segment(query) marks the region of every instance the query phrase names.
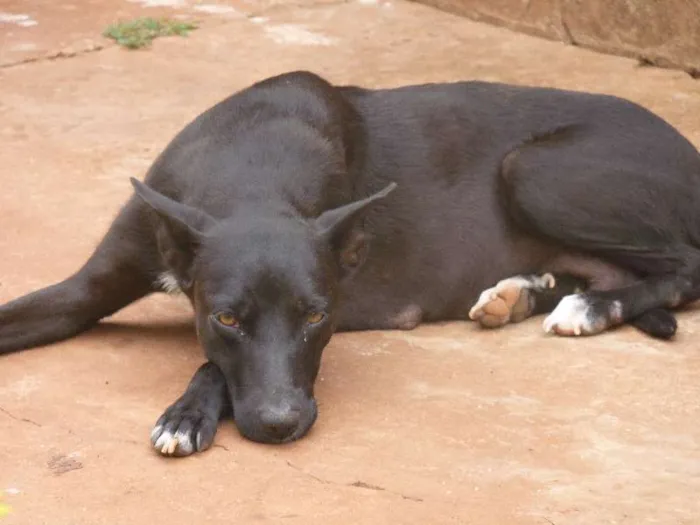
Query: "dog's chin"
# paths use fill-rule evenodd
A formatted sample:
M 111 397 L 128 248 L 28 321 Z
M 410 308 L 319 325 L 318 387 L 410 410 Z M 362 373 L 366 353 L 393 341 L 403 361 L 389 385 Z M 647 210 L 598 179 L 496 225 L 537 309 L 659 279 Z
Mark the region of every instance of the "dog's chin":
M 244 438 L 257 443 L 272 445 L 282 445 L 296 441 L 306 436 L 314 425 L 318 416 L 317 402 L 312 399 L 309 407 L 304 413 L 297 429 L 291 434 L 284 438 L 280 439 L 266 434 L 262 429 L 258 421 L 253 418 L 249 419 L 245 417 L 239 419 L 234 417 L 237 428 L 239 432 Z

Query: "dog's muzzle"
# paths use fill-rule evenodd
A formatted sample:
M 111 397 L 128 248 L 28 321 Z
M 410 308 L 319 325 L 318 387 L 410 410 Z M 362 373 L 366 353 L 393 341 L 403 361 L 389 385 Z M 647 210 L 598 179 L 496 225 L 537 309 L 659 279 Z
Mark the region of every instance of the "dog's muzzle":
M 252 406 L 246 402 L 234 403 L 234 417 L 239 432 L 246 438 L 256 442 L 270 444 L 281 444 L 297 440 L 306 435 L 316 420 L 318 411 L 316 401 L 312 398 L 294 399 L 285 398 L 273 401 L 266 401 Z

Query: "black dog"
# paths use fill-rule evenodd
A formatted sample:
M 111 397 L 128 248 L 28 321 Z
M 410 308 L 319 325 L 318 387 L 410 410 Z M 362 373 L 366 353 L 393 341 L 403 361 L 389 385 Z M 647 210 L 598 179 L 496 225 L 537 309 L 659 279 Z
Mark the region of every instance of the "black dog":
M 281 444 L 307 433 L 318 415 L 312 391 L 324 348 L 336 330 L 410 329 L 422 322 L 471 318 L 490 328 L 546 312 L 545 331 L 566 335 L 592 334 L 628 322 L 656 337 L 672 337 L 677 327 L 670 310 L 700 297 L 700 157 L 696 149 L 667 123 L 641 107 L 615 97 L 478 82 L 426 85 L 380 90 L 333 86 L 309 72 L 293 72 L 262 81 L 217 104 L 190 123 L 154 162 L 143 184 L 133 179 L 135 190 L 84 267 L 66 280 L 0 306 L 0 353 L 51 343 L 75 335 L 132 302 L 155 291 L 183 290 L 194 306 L 197 333 L 209 361 L 198 370 L 185 393 L 160 418 L 152 434 L 153 446 L 166 455 L 187 455 L 211 446 L 219 419 L 232 411 L 241 434 L 255 441 Z

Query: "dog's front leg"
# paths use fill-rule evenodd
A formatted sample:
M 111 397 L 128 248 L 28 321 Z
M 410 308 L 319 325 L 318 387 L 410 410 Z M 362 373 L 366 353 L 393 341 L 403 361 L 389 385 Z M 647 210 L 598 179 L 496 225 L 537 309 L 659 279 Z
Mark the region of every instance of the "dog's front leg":
M 219 368 L 211 362 L 207 362 L 197 370 L 183 395 L 164 412 L 157 422 L 151 434 L 151 442 L 159 453 L 169 456 L 185 456 L 208 449 L 212 445 L 219 420 L 231 413 L 231 405 L 225 378 Z

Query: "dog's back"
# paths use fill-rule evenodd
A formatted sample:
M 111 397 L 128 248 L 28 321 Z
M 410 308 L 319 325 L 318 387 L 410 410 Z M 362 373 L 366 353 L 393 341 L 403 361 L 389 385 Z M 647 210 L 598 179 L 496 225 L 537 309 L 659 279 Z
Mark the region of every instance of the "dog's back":
M 616 97 L 544 88 L 524 87 L 473 81 L 444 84 L 430 84 L 382 90 L 365 90 L 354 87 L 344 88 L 345 95 L 363 119 L 356 126 L 364 151 L 350 168 L 359 195 L 368 194 L 392 180 L 400 185 L 388 203 L 368 211 L 365 224 L 374 237 L 371 258 L 346 292 L 351 299 L 345 303 L 347 327 L 386 326 L 390 319 L 404 319 L 404 313 L 421 311 L 422 319 L 462 319 L 486 282 L 495 282 L 507 275 L 533 271 L 561 252 L 561 244 L 542 236 L 534 236 L 515 225 L 506 211 L 500 169 L 508 154 L 528 142 L 549 134 L 548 145 L 557 142 L 563 158 L 575 158 L 581 148 L 601 164 L 636 173 L 636 179 L 655 192 L 657 206 L 666 203 L 665 222 L 680 218 L 668 229 L 697 231 L 697 194 L 700 181 L 700 164 L 696 149 L 667 123 L 640 106 Z M 613 181 L 599 190 L 608 199 L 625 201 L 631 188 L 640 182 L 629 181 L 630 187 Z M 571 170 L 561 173 L 562 180 L 586 176 Z M 542 206 L 547 206 L 547 187 L 542 187 Z

